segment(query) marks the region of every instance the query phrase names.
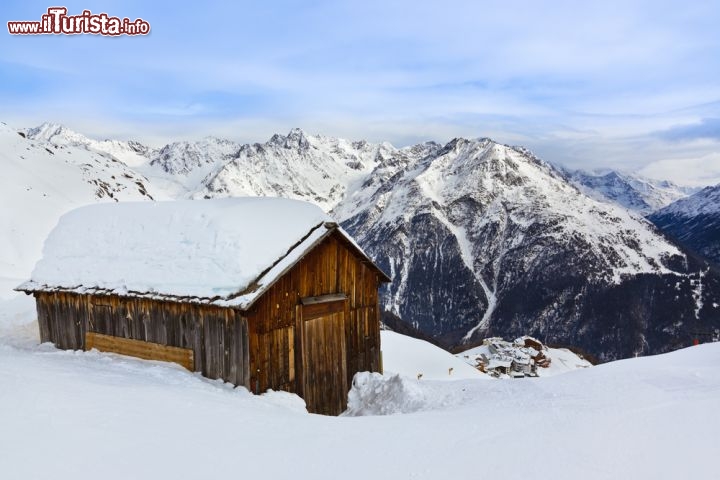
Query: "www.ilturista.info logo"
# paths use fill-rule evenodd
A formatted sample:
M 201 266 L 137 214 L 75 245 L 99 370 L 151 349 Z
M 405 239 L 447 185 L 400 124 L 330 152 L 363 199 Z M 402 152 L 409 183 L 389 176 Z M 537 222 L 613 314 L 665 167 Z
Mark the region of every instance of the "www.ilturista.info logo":
M 89 10 L 85 10 L 79 15 L 68 16 L 66 7 L 51 7 L 47 9 L 47 14 L 43 14 L 40 21 L 11 21 L 7 22 L 9 33 L 15 35 L 64 34 L 90 34 L 116 36 L 123 35 L 147 35 L 150 31 L 150 24 L 141 18 L 131 21 L 127 18 L 110 17 L 106 13 L 94 14 Z

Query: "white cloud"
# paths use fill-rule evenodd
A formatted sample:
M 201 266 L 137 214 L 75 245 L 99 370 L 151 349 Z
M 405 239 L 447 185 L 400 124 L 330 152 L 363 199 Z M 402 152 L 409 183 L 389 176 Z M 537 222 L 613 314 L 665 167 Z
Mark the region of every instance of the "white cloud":
M 667 179 L 671 179 L 677 183 L 682 185 L 697 186 L 704 186 L 720 184 L 720 152 L 696 157 L 658 160 L 649 164 L 640 170 L 640 173 L 652 178 Z

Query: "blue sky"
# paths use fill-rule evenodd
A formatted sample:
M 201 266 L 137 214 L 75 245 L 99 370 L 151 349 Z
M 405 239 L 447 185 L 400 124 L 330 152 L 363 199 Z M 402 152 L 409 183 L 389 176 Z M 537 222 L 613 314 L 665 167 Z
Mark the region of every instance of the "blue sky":
M 298 126 L 311 133 L 389 141 L 399 146 L 430 139 L 444 142 L 456 136 L 488 136 L 505 143 L 526 145 L 548 160 L 572 166 L 639 169 L 648 174 L 689 181 L 690 170 L 703 169 L 694 177 L 720 178 L 720 1 L 504 1 L 386 2 L 362 1 L 201 2 L 91 1 L 65 1 L 71 15 L 86 9 L 132 19 L 141 17 L 151 23 L 152 33 L 148 37 L 52 36 L 0 36 L 0 119 L 16 127 L 32 126 L 49 119 L 94 137 L 135 138 L 157 146 L 170 140 L 199 138 L 211 134 L 243 141 L 263 141 L 273 134 Z M 9 20 L 38 20 L 51 4 L 32 1 L 3 2 L 3 23 Z

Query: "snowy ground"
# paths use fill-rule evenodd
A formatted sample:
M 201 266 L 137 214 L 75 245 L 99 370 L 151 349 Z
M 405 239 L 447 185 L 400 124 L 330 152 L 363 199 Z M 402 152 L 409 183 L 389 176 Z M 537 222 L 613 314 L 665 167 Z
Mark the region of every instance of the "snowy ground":
M 584 479 L 717 478 L 720 382 L 720 344 L 704 345 L 661 356 L 626 360 L 552 377 L 514 381 L 462 380 L 432 380 L 431 366 L 414 364 L 409 358 L 424 358 L 427 344 L 390 335 L 383 336 L 386 369 L 414 374 L 421 367 L 426 373 L 420 381 L 413 377 L 363 375 L 352 395 L 351 414 L 362 415 L 377 411 L 377 400 L 382 399 L 385 412 L 410 412 L 405 414 L 332 418 L 306 414 L 298 397 L 280 392 L 257 397 L 171 365 L 106 354 L 59 351 L 48 345 L 37 346 L 37 327 L 32 321 L 32 301 L 0 302 L 0 479 L 129 478 L 325 478 L 329 479 L 406 478 L 521 478 Z M 449 362 L 435 351 L 439 362 L 435 373 L 441 377 Z
M 489 377 L 455 356 L 451 355 L 446 351 L 427 342 L 389 331 L 381 331 L 384 369 L 386 374 L 398 373 L 402 375 L 417 379 L 419 374 L 422 380 L 452 380 L 476 378 L 488 379 Z

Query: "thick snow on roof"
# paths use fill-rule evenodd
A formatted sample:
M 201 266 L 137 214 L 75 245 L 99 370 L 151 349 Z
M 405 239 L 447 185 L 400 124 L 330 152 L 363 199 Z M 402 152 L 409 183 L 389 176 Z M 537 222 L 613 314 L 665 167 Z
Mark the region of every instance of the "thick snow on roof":
M 37 264 L 30 280 L 18 288 L 27 290 L 56 289 L 77 291 L 100 290 L 108 293 L 149 295 L 155 297 L 191 297 L 224 305 L 247 306 L 258 296 L 251 294 L 237 296 L 255 281 L 258 287 L 267 286 L 329 232 L 324 223 L 333 220 L 319 208 L 309 203 L 289 199 L 252 197 L 224 199 L 163 202 L 128 202 L 93 205 L 79 208 L 64 215 L 46 241 L 42 258 Z M 259 294 L 262 288 L 253 288 L 253 293 Z M 259 278 L 271 266 L 271 270 Z

